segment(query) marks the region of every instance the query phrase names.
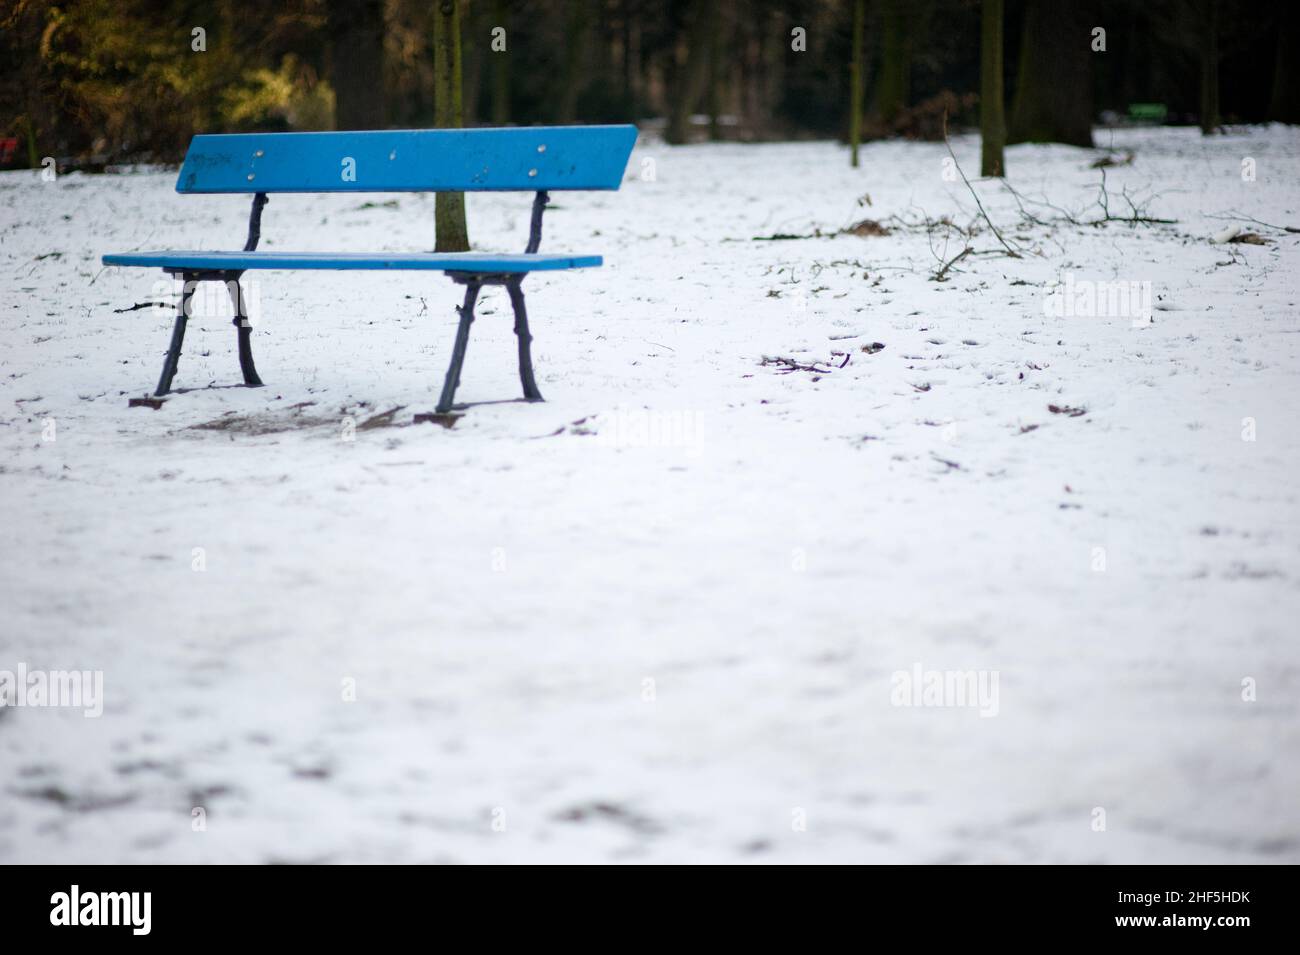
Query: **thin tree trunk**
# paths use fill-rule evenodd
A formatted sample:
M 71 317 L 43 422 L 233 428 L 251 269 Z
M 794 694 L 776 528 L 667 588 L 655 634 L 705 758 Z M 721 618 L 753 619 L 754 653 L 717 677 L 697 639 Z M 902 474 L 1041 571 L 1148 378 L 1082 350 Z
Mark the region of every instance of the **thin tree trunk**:
M 461 37 L 462 111 L 462 125 L 478 125 L 478 112 L 483 70 L 483 58 L 487 45 L 483 39 L 490 39 L 485 21 L 485 8 L 481 5 L 473 5 L 470 0 L 460 0 Z
M 760 81 L 762 112 L 767 136 L 779 132 L 776 113 L 785 85 L 785 65 L 791 53 L 791 34 L 785 17 L 778 9 L 771 9 L 762 26 Z
M 562 82 L 557 110 L 558 120 L 562 123 L 572 123 L 576 120 L 577 102 L 581 90 L 584 73 L 582 66 L 586 50 L 588 26 L 588 0 L 566 0 L 565 48 L 564 53 Z
M 908 104 L 911 66 L 905 7 L 906 0 L 884 0 L 882 7 L 882 49 L 880 71 L 876 93 L 875 112 L 881 124 L 889 125 Z
M 463 126 L 463 103 L 459 0 L 436 0 L 434 7 L 434 49 L 435 125 L 440 128 L 459 128 Z M 469 251 L 469 245 L 463 192 L 439 192 L 436 197 L 435 217 L 436 223 L 436 252 Z
M 742 66 L 743 111 L 750 138 L 758 138 L 764 130 L 766 118 L 763 112 L 763 92 L 762 87 L 763 65 L 763 49 L 760 28 L 753 18 L 744 18 L 744 30 Z
M 760 139 L 771 134 L 775 125 L 773 121 L 774 91 L 779 90 L 782 83 L 782 68 L 790 43 L 790 31 L 783 16 L 774 9 L 762 13 L 739 18 L 740 42 L 742 46 L 742 102 L 749 139 Z
M 638 96 L 636 80 L 637 74 L 637 60 L 635 30 L 630 0 L 621 0 L 620 13 L 622 24 L 622 86 L 624 106 L 628 111 L 628 118 L 635 117 L 638 105 Z
M 29 168 L 34 169 L 40 168 L 40 155 L 37 145 L 37 136 L 35 126 L 31 118 L 32 113 L 30 109 L 23 119 L 26 132 L 25 138 L 29 164 Z
M 863 88 L 863 40 L 865 13 L 865 0 L 854 0 L 851 43 L 849 140 L 851 152 L 851 166 L 855 168 L 859 166 L 859 147 L 861 135 Z
M 981 142 L 981 176 L 1000 177 L 1005 175 L 1004 144 L 1006 137 L 1003 82 L 1003 36 L 1004 0 L 983 0 L 981 28 L 981 95 L 980 106 Z
M 708 53 L 708 62 L 706 86 L 706 99 L 709 115 L 709 139 L 717 141 L 720 137 L 719 117 L 722 110 L 721 104 L 722 58 L 720 0 L 706 0 L 707 5 Z
M 335 125 L 337 129 L 352 130 L 378 129 L 387 126 L 383 83 L 384 69 L 384 15 L 383 0 L 330 0 L 328 14 L 333 86 L 335 94 Z
M 1268 118 L 1273 121 L 1295 124 L 1300 123 L 1300 68 L 1297 64 L 1297 51 L 1300 47 L 1300 5 L 1292 3 L 1284 6 L 1279 12 L 1280 20 L 1278 24 L 1275 69 Z
M 1211 135 L 1218 132 L 1220 123 L 1219 96 L 1219 85 L 1218 16 L 1218 3 L 1214 0 L 1204 0 L 1200 7 L 1202 12 L 1200 55 L 1201 74 L 1200 83 L 1200 127 L 1203 135 Z
M 667 78 L 668 118 L 664 139 L 671 144 L 683 144 L 689 140 L 690 117 L 697 101 L 699 89 L 695 79 L 701 65 L 705 63 L 705 51 L 701 50 L 700 23 L 705 20 L 704 0 L 677 0 L 671 7 L 669 13 L 672 24 L 672 44 L 669 50 Z
M 506 50 L 491 50 L 491 43 L 497 42 L 495 37 L 490 38 L 489 48 L 492 66 L 492 122 L 499 126 L 507 125 L 510 120 L 510 83 L 509 60 L 511 54 L 508 0 L 494 0 L 491 29 L 500 28 L 505 30 Z

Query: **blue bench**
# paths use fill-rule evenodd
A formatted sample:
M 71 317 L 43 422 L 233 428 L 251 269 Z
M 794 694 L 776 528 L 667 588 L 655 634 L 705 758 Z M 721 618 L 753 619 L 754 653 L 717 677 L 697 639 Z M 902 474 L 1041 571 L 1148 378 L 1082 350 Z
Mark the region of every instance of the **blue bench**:
M 466 287 L 452 357 L 436 411 L 451 412 L 479 292 L 484 285 L 504 285 L 514 310 L 521 382 L 526 400 L 542 400 L 533 373 L 522 281 L 529 272 L 601 266 L 599 255 L 538 254 L 543 214 L 552 190 L 618 190 L 637 134 L 634 125 L 610 126 L 208 135 L 193 137 L 175 187 L 182 194 L 253 193 L 247 241 L 242 251 L 152 251 L 108 254 L 101 259 L 106 266 L 160 268 L 184 281 L 170 345 L 155 395 L 167 395 L 177 370 L 194 288 L 201 281 L 221 281 L 230 289 L 238 334 L 238 354 L 245 385 L 261 386 L 251 353 L 251 329 L 239 278 L 252 269 L 409 270 L 440 271 Z M 405 191 L 535 191 L 528 243 L 523 254 L 458 253 L 258 252 L 262 211 L 272 193 L 395 192 Z

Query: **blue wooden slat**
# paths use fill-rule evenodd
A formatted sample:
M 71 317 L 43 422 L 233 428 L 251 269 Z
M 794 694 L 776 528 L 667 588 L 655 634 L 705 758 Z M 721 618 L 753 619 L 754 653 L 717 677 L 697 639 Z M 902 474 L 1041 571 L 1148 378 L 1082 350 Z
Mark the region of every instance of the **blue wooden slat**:
M 198 135 L 193 138 L 176 184 L 180 193 L 468 191 L 509 190 L 618 190 L 638 131 L 632 125 L 549 127 Z
M 596 255 L 549 254 L 434 253 L 358 253 L 173 251 L 168 250 L 103 255 L 103 265 L 192 270 L 306 269 L 323 270 L 423 270 L 495 273 L 524 273 L 601 266 L 602 258 Z

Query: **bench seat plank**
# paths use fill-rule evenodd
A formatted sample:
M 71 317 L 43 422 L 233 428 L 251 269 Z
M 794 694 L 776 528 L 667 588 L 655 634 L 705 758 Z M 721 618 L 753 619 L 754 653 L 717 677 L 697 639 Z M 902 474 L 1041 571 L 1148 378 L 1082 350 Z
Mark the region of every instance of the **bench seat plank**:
M 103 255 L 102 261 L 105 266 L 151 267 L 180 271 L 239 271 L 255 269 L 300 270 L 425 270 L 499 274 L 523 274 L 535 271 L 550 271 L 601 266 L 603 257 L 596 255 L 556 254 L 444 253 L 335 253 L 313 252 L 239 252 L 162 250 Z

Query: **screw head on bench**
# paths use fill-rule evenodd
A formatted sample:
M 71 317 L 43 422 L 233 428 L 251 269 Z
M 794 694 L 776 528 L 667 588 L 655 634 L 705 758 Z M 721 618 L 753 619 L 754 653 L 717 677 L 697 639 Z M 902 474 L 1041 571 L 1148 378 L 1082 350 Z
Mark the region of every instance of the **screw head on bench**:
M 528 175 L 530 177 L 534 177 L 537 175 L 537 171 L 535 168 L 529 170 Z
M 255 152 L 255 158 L 259 158 L 264 155 L 264 151 L 260 149 Z
M 537 153 L 545 153 L 546 149 L 546 145 L 542 144 L 537 147 Z
M 253 173 L 249 173 L 247 176 L 247 180 L 249 181 L 253 181 L 255 177 Z

